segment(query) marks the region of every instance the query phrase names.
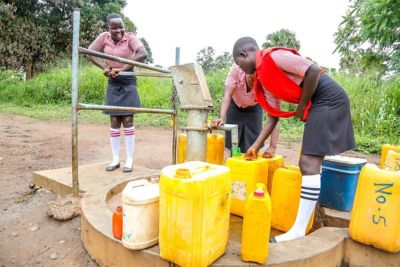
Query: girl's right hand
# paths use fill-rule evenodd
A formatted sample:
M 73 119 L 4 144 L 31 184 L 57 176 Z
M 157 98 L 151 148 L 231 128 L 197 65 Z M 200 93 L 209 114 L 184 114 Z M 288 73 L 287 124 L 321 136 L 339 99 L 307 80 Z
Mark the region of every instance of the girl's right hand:
M 254 148 L 256 147 L 251 146 L 247 151 L 245 155 L 245 159 L 248 160 L 252 160 L 257 158 L 258 149 Z
M 106 66 L 103 68 L 103 75 L 107 77 L 109 77 L 112 69 L 110 68 L 112 67 Z
M 210 124 L 211 128 L 217 128 L 222 124 L 224 124 L 224 118 L 219 118 L 215 120 Z

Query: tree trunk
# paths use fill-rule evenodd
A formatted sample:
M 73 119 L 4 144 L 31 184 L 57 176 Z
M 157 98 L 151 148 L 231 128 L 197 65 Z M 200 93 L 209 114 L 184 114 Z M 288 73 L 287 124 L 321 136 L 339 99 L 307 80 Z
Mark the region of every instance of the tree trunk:
M 29 63 L 25 66 L 26 80 L 28 80 L 32 79 L 33 73 L 33 64 L 31 63 Z

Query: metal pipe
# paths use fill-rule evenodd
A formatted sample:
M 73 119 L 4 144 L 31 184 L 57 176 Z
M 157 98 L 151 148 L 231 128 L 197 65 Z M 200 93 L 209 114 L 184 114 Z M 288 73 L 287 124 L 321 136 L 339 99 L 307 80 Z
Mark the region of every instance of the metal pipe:
M 176 156 L 177 152 L 177 136 L 178 126 L 177 115 L 178 115 L 177 113 L 173 115 L 173 133 L 172 150 L 172 163 L 173 165 L 176 164 L 177 158 Z
M 92 110 L 113 111 L 122 111 L 140 113 L 144 113 L 165 114 L 169 114 L 174 115 L 176 114 L 174 110 L 153 109 L 146 108 L 128 107 L 113 106 L 103 105 L 85 104 L 79 103 L 78 105 L 78 109 L 81 110 Z
M 73 32 L 72 55 L 72 68 L 71 73 L 72 95 L 72 116 L 71 120 L 72 124 L 72 189 L 74 197 L 79 197 L 79 188 L 78 165 L 78 78 L 79 56 L 78 50 L 79 44 L 80 18 L 80 10 L 75 7 L 73 15 Z
M 173 147 L 172 152 L 172 164 L 176 164 L 177 158 L 177 141 L 178 121 L 177 98 L 177 94 L 176 89 L 173 82 L 172 83 L 172 94 L 171 96 L 172 108 L 175 112 L 175 114 L 173 117 L 173 139 L 172 143 Z M 180 57 L 180 51 L 178 47 L 176 48 L 175 59 L 175 65 L 179 65 Z
M 175 56 L 175 65 L 179 65 L 180 63 L 180 47 L 176 47 Z
M 187 161 L 206 161 L 207 139 L 207 131 L 187 130 Z M 208 110 L 187 110 L 187 128 L 206 128 L 207 126 Z
M 203 131 L 208 132 L 210 129 L 207 127 L 181 127 L 180 129 L 184 131 Z
M 120 75 L 129 75 L 147 77 L 164 78 L 172 78 L 171 74 L 164 73 L 152 72 L 145 72 L 136 71 L 132 72 L 120 72 L 119 76 Z
M 88 49 L 81 47 L 79 47 L 79 52 L 83 54 L 87 54 L 93 56 L 118 62 L 128 64 L 147 69 L 152 70 L 163 73 L 170 73 L 170 71 L 165 69 L 152 66 L 151 66 L 147 64 L 131 60 L 119 57 L 109 55 L 96 51 Z

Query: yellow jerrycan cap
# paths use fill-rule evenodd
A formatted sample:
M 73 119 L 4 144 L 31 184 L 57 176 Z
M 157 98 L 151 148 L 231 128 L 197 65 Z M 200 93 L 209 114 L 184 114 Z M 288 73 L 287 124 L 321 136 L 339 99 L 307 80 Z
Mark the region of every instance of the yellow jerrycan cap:
M 254 192 L 254 196 L 261 197 L 263 197 L 265 194 L 265 185 L 262 183 L 257 183 L 256 186 L 256 188 Z

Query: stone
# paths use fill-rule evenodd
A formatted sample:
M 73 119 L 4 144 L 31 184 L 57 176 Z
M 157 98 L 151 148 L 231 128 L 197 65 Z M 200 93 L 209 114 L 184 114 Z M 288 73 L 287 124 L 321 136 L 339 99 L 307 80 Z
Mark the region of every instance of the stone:
M 58 258 L 58 254 L 57 253 L 53 253 L 49 255 L 49 258 L 53 260 L 59 259 Z
M 35 232 L 39 229 L 39 226 L 36 224 L 32 225 L 29 227 L 29 229 L 30 231 Z
M 72 195 L 62 196 L 59 195 L 55 201 L 50 201 L 48 204 L 47 214 L 48 216 L 60 221 L 65 221 L 73 218 L 80 215 L 81 214 L 80 199 L 81 198 L 73 198 Z

